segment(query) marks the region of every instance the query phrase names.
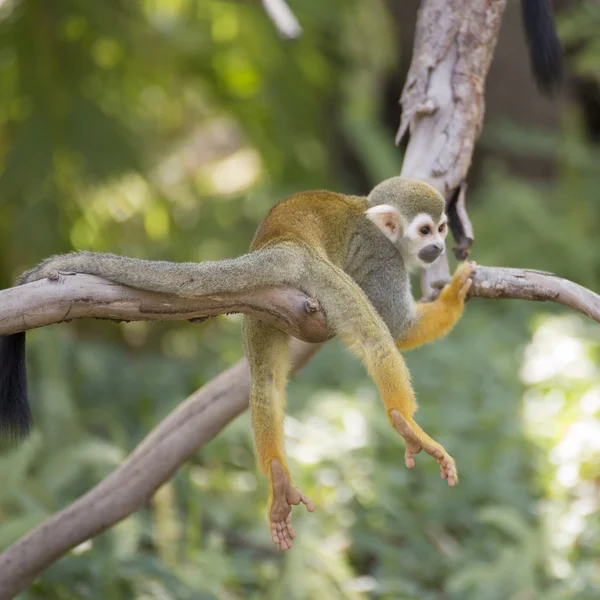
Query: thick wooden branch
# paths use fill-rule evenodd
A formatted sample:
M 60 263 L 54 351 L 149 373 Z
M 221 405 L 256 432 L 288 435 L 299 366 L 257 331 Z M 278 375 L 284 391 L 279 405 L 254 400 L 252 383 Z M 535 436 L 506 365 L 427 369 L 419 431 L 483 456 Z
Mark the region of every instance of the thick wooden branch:
M 243 313 L 255 316 L 305 341 L 315 343 L 322 342 L 330 337 L 325 317 L 318 302 L 299 291 L 288 287 L 260 289 L 245 293 L 196 296 L 192 298 L 183 298 L 172 295 L 144 291 L 120 285 L 95 276 L 60 272 L 54 280 L 44 279 L 16 287 L 0 291 L 0 336 L 78 318 L 97 318 L 128 321 L 137 320 L 187 320 L 200 321 L 215 315 L 230 313 Z
M 402 170 L 402 175 L 427 181 L 451 201 L 465 181 L 471 163 L 474 145 L 481 131 L 484 109 L 484 84 L 493 56 L 499 29 L 507 0 L 424 0 L 420 6 L 411 65 L 401 97 L 402 115 L 396 139 L 397 143 L 409 133 L 409 140 Z M 444 258 L 422 274 L 422 295 L 431 295 L 433 282 L 449 277 L 448 261 Z M 456 231 L 451 213 L 451 227 Z

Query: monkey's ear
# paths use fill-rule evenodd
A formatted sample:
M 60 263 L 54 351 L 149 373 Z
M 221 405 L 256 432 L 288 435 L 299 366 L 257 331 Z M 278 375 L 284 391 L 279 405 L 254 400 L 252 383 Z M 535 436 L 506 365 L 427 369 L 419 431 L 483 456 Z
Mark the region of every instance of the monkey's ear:
M 383 233 L 387 238 L 394 242 L 398 240 L 401 234 L 401 219 L 399 211 L 391 205 L 384 204 L 369 208 L 365 213 L 368 219 L 372 221 Z

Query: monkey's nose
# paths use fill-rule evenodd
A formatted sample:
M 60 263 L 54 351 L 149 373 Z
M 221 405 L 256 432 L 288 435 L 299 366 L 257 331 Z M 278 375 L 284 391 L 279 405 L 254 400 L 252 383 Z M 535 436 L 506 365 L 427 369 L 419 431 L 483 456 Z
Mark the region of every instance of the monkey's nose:
M 438 244 L 430 244 L 422 249 L 419 253 L 417 257 L 425 262 L 430 263 L 436 260 L 442 252 L 445 246 Z

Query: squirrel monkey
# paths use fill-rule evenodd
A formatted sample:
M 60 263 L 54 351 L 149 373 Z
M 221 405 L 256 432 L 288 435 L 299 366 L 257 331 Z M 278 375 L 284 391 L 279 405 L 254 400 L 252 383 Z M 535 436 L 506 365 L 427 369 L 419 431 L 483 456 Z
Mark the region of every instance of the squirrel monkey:
M 417 407 L 407 368 L 397 349 L 410 349 L 445 335 L 461 316 L 475 264 L 463 262 L 435 302 L 416 304 L 411 296 L 409 271 L 428 267 L 444 252 L 447 227 L 444 199 L 432 186 L 397 176 L 378 184 L 367 197 L 349 196 L 327 191 L 302 192 L 288 197 L 273 207 L 256 232 L 250 253 L 234 259 L 199 263 L 176 263 L 134 259 L 108 254 L 79 252 L 51 257 L 20 277 L 19 285 L 62 271 L 91 274 L 137 288 L 186 296 L 225 293 L 288 284 L 319 300 L 331 330 L 362 359 L 380 394 L 390 422 L 406 441 L 405 464 L 412 469 L 415 455 L 422 450 L 436 458 L 442 475 L 452 487 L 458 480 L 454 461 L 442 446 L 426 434 L 413 418 Z M 244 316 L 243 332 L 246 352 L 251 367 L 251 419 L 258 462 L 269 480 L 269 517 L 272 540 L 282 551 L 291 548 L 294 534 L 290 519 L 292 505 L 304 504 L 312 513 L 313 503 L 293 486 L 285 457 L 283 426 L 286 382 L 290 366 L 288 356 L 289 335 L 256 318 Z M 24 332 L 0 338 L 0 427 L 15 433 L 26 434 L 31 417 L 26 396 Z

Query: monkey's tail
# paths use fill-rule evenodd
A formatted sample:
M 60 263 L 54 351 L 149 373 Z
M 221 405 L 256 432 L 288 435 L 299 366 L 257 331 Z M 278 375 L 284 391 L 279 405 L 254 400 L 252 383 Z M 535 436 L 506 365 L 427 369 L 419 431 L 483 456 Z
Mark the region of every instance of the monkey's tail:
M 0 433 L 16 439 L 25 437 L 31 428 L 31 412 L 27 396 L 25 342 L 25 331 L 5 336 L 0 336 Z
M 561 44 L 556 31 L 551 0 L 521 0 L 523 21 L 530 57 L 533 74 L 540 90 L 548 95 L 552 95 L 561 84 L 563 72 L 563 54 Z
M 266 248 L 232 259 L 194 263 L 180 263 L 129 258 L 110 254 L 81 251 L 52 257 L 46 260 L 20 277 L 17 284 L 28 283 L 46 277 L 52 272 L 59 271 L 90 274 L 102 277 L 119 284 L 126 285 L 139 289 L 173 294 L 187 297 L 202 294 L 238 292 L 273 285 L 291 284 L 297 278 L 299 266 L 293 264 L 295 254 L 288 252 L 284 244 L 271 248 Z

